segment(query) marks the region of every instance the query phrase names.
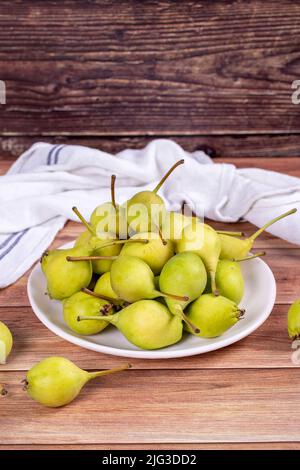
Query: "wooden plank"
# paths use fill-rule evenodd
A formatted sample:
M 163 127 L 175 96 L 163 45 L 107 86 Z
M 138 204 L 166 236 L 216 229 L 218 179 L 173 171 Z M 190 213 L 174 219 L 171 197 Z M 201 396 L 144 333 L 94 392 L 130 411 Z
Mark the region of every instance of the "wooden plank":
M 0 445 L 0 450 L 57 450 L 96 450 L 100 451 L 131 450 L 206 450 L 300 450 L 300 443 L 292 442 L 288 443 L 284 442 L 272 443 L 267 443 L 246 443 L 234 444 L 230 443 L 218 444 L 206 444 L 202 443 L 198 444 L 168 444 L 170 443 L 162 444 L 153 443 L 145 444 L 121 444 L 91 445 L 89 444 L 67 445 Z
M 0 129 L 2 135 L 95 135 L 162 135 L 299 133 L 299 110 L 291 101 L 291 83 L 299 77 L 299 57 L 300 25 L 298 4 L 291 0 L 282 0 L 279 10 L 276 1 L 226 2 L 195 1 L 175 2 L 170 0 L 150 2 L 107 0 L 93 2 L 64 0 L 58 6 L 56 2 L 3 0 L 1 4 L 0 25 L 0 61 L 1 79 L 7 83 L 7 102 L 0 116 Z
M 248 135 L 242 136 L 238 135 L 192 136 L 172 136 L 172 140 L 176 142 L 186 150 L 191 152 L 200 149 L 204 150 L 211 156 L 217 159 L 222 158 L 239 159 L 250 158 L 256 164 L 256 157 L 263 157 L 257 162 L 261 164 L 265 163 L 270 168 L 274 165 L 280 165 L 280 162 L 265 161 L 265 159 L 283 157 L 299 157 L 300 153 L 300 135 Z M 58 136 L 29 136 L 10 137 L 0 137 L 0 166 L 2 166 L 3 161 L 7 161 L 7 165 L 14 160 L 36 142 L 45 141 L 54 144 L 77 145 L 81 145 L 102 150 L 108 153 L 114 154 L 128 148 L 142 148 L 155 138 L 159 138 L 161 136 L 120 137 Z M 292 167 L 298 166 L 299 158 L 290 161 L 293 163 Z
M 287 334 L 286 320 L 288 305 L 276 305 L 270 317 L 259 329 L 243 340 L 220 351 L 215 351 L 207 354 L 177 359 L 151 361 L 131 358 L 130 363 L 137 369 L 207 369 L 252 368 L 256 369 L 265 368 L 290 368 L 294 367 L 291 361 L 291 342 Z M 12 371 L 27 370 L 35 363 L 44 358 L 54 354 L 67 357 L 87 370 L 95 367 L 104 368 L 110 368 L 124 362 L 124 358 L 102 354 L 80 348 L 60 338 L 46 328 L 37 318 L 29 307 L 11 308 L 3 306 L 0 310 L 0 320 L 5 322 L 10 328 L 14 336 L 14 348 L 6 365 L 0 367 L 2 371 Z
M 1 436 L 1 444 L 48 444 L 59 445 L 68 444 L 161 443 L 192 443 L 299 442 L 300 430 L 300 410 L 298 404 L 300 377 L 294 370 L 243 370 L 164 371 L 160 370 L 144 371 L 130 370 L 129 372 L 103 378 L 101 384 L 93 381 L 88 385 L 79 398 L 67 407 L 55 410 L 42 407 L 29 399 L 19 383 L 25 374 L 12 372 L 0 373 L 0 381 L 4 381 L 10 393 L 0 401 L 1 418 L 5 424 L 5 432 Z

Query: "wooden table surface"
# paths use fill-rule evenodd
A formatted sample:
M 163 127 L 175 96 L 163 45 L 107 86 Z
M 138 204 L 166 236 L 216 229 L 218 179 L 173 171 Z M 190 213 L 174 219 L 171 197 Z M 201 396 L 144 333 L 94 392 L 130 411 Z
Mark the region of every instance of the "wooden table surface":
M 258 448 L 263 447 L 298 448 L 300 439 L 300 418 L 299 397 L 300 377 L 297 368 L 291 363 L 291 348 L 286 329 L 286 316 L 289 304 L 299 295 L 299 285 L 295 280 L 300 278 L 299 248 L 266 234 L 257 241 L 257 248 L 268 251 L 265 259 L 273 271 L 277 281 L 278 292 L 274 310 L 265 324 L 247 338 L 227 348 L 203 355 L 179 359 L 149 361 L 137 359 L 131 359 L 133 368 L 128 372 L 104 378 L 100 383 L 94 381 L 88 385 L 79 398 L 67 407 L 55 410 L 44 408 L 29 399 L 20 384 L 28 368 L 38 361 L 50 355 L 63 355 L 74 361 L 80 366 L 87 369 L 108 368 L 124 363 L 126 359 L 105 355 L 82 349 L 59 338 L 42 325 L 31 310 L 26 292 L 27 274 L 14 285 L 0 292 L 0 317 L 13 331 L 15 342 L 14 350 L 6 366 L 1 367 L 0 381 L 6 384 L 10 394 L 0 400 L 0 420 L 5 429 L 0 438 L 2 448 L 23 445 L 39 448 L 49 445 L 54 446 L 94 448 L 154 448 Z M 56 238 L 53 246 L 58 246 L 75 238 L 81 229 L 77 223 L 68 223 Z M 233 230 L 242 228 L 247 234 L 254 228 L 247 223 L 232 225 Z M 300 175 L 300 167 L 296 172 L 293 162 L 289 162 L 285 171 Z M 268 164 L 275 170 L 280 164 L 280 159 L 270 159 Z M 263 160 L 255 159 L 258 165 L 266 166 Z M 224 224 L 214 223 L 215 227 L 224 228 Z
M 128 147 L 141 148 L 154 137 L 170 137 L 188 150 L 203 148 L 218 161 L 232 162 L 239 167 L 259 167 L 300 176 L 299 156 L 300 140 L 300 106 L 292 103 L 292 82 L 300 79 L 300 4 L 292 0 L 269 0 L 232 1 L 156 0 L 0 0 L 0 80 L 6 84 L 6 105 L 0 105 L 0 174 L 4 173 L 22 152 L 36 141 L 92 146 L 113 153 Z M 26 370 L 39 360 L 53 354 L 66 356 L 85 369 L 108 368 L 123 363 L 124 359 L 83 350 L 58 338 L 39 322 L 31 310 L 26 293 L 27 274 L 14 285 L 0 292 L 0 318 L 11 327 L 15 338 L 15 347 L 7 365 L 0 368 L 0 382 L 7 384 L 9 395 L 0 399 L 0 439 L 0 450 L 5 447 L 148 448 L 298 448 L 300 439 L 299 373 L 290 361 L 291 349 L 286 330 L 286 315 L 290 303 L 300 295 L 300 248 L 265 234 L 258 241 L 256 247 L 267 250 L 266 260 L 275 274 L 278 289 L 276 305 L 267 322 L 249 337 L 223 350 L 189 358 L 160 361 L 132 360 L 133 368 L 128 372 L 90 383 L 80 397 L 68 407 L 57 410 L 45 409 L 28 399 L 20 384 Z M 74 239 L 80 229 L 78 224 L 69 223 L 56 238 L 54 247 Z M 253 228 L 246 223 L 241 228 L 249 234 Z

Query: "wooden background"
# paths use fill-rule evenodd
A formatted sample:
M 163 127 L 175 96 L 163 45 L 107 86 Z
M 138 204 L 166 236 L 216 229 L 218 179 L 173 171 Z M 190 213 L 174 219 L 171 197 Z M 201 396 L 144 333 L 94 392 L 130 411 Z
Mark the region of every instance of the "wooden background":
M 218 161 L 232 162 L 240 167 L 257 166 L 299 176 L 300 107 L 292 104 L 292 81 L 300 79 L 300 2 L 284 1 L 130 1 L 104 0 L 92 1 L 2 0 L 0 6 L 0 79 L 6 82 L 8 103 L 0 106 L 0 174 L 4 173 L 18 155 L 36 141 L 77 143 L 103 149 L 113 153 L 129 146 L 140 148 L 156 136 L 170 137 L 189 150 L 203 148 Z M 224 350 L 197 357 L 165 361 L 132 361 L 134 368 L 128 373 L 105 379 L 102 384 L 92 383 L 82 397 L 67 408 L 55 411 L 42 408 L 27 399 L 19 384 L 29 366 L 48 355 L 63 354 L 87 369 L 112 367 L 124 360 L 86 351 L 62 341 L 46 329 L 33 315 L 26 294 L 26 275 L 16 285 L 0 292 L 0 318 L 12 328 L 15 336 L 15 348 L 8 365 L 0 369 L 0 381 L 6 383 L 10 391 L 8 396 L 0 400 L 0 427 L 6 431 L 0 435 L 0 448 L 55 446 L 92 448 L 138 448 L 142 447 L 185 448 L 298 448 L 300 439 L 299 392 L 300 379 L 290 360 L 290 346 L 285 327 L 287 307 L 299 294 L 299 248 L 265 234 L 257 245 L 268 250 L 266 260 L 274 271 L 278 286 L 277 304 L 269 320 L 250 337 Z M 78 224 L 68 224 L 55 241 L 55 246 L 74 238 L 79 230 Z M 242 227 L 250 234 L 252 228 L 248 224 Z

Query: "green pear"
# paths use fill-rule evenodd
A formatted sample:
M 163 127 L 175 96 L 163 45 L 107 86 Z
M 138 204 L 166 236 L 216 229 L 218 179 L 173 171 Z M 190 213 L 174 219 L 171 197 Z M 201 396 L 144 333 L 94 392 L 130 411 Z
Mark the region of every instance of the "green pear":
M 127 217 L 127 222 L 131 230 L 135 232 L 154 232 L 162 226 L 166 213 L 165 205 L 163 200 L 157 193 L 166 180 L 175 169 L 180 165 L 184 163 L 184 160 L 180 160 L 171 167 L 158 184 L 153 191 L 144 191 L 136 193 L 124 206 Z
M 188 318 L 199 328 L 200 333 L 196 334 L 191 328 L 186 327 L 187 331 L 197 336 L 205 338 L 211 338 L 219 336 L 226 332 L 231 327 L 238 322 L 238 321 L 244 314 L 244 310 L 240 310 L 234 302 L 222 296 L 216 296 L 212 294 L 204 294 L 188 306 L 186 314 Z
M 74 246 L 76 247 L 84 245 L 88 245 L 90 241 L 92 236 L 90 232 L 87 230 L 86 230 L 80 234 L 76 240 Z
M 220 254 L 221 246 L 220 237 L 214 229 L 208 225 L 196 221 L 183 229 L 182 238 L 176 242 L 176 252 L 180 253 L 188 251 L 195 253 L 200 256 L 211 279 L 212 293 L 217 294 L 217 290 L 215 278 L 215 275 Z
M 43 405 L 49 407 L 59 407 L 67 405 L 77 397 L 84 385 L 92 379 L 127 369 L 131 366 L 127 364 L 113 369 L 90 373 L 81 369 L 67 359 L 62 357 L 49 357 L 36 364 L 28 371 L 25 382 L 25 387 L 29 396 L 34 400 Z
M 71 330 L 81 335 L 96 335 L 108 326 L 108 322 L 104 321 L 102 315 L 105 315 L 109 312 L 114 313 L 112 306 L 106 301 L 92 296 L 84 292 L 77 292 L 63 302 L 63 312 L 64 320 Z M 99 316 L 98 320 L 78 322 L 78 316 L 84 316 L 86 315 Z
M 169 240 L 161 240 L 160 236 L 156 233 L 152 233 L 142 232 L 132 236 L 129 243 L 125 243 L 121 251 L 121 255 L 126 255 L 135 256 L 141 259 L 146 262 L 153 272 L 156 275 L 160 273 L 164 265 L 174 254 L 174 247 L 173 243 Z M 142 244 L 137 241 L 136 243 L 131 243 L 135 240 L 139 240 L 140 239 L 148 239 L 150 243 Z
M 221 246 L 220 259 L 233 259 L 237 260 L 245 258 L 252 248 L 255 241 L 260 234 L 264 232 L 267 228 L 275 223 L 280 220 L 290 215 L 295 213 L 298 209 L 293 209 L 273 219 L 267 223 L 261 228 L 248 238 L 241 239 L 231 236 L 224 234 L 219 235 Z
M 0 320 L 0 364 L 2 365 L 6 364 L 7 357 L 8 357 L 12 349 L 13 343 L 13 338 L 11 332 L 7 326 L 2 322 Z
M 97 237 L 91 237 L 89 244 L 93 251 L 93 256 L 114 257 L 119 255 L 123 246 L 119 242 L 113 238 L 113 234 L 109 232 L 98 233 Z M 100 259 L 98 260 L 92 260 L 93 273 L 100 274 L 110 271 L 113 260 L 109 259 Z
M 288 333 L 290 337 L 294 340 L 299 338 L 300 336 L 300 299 L 298 299 L 294 301 L 294 302 L 290 307 L 288 311 Z
M 47 288 L 49 296 L 54 299 L 61 300 L 70 297 L 74 294 L 90 284 L 92 277 L 92 268 L 91 261 L 82 261 L 76 262 L 68 261 L 69 256 L 70 257 L 84 256 L 88 254 L 86 246 L 81 245 L 70 249 L 63 249 L 50 251 L 44 254 L 42 261 L 42 268 L 47 280 Z
M 191 252 L 184 252 L 174 256 L 167 262 L 163 268 L 159 278 L 159 282 L 160 290 L 169 294 L 175 294 L 186 299 L 181 301 L 177 299 L 169 297 L 165 298 L 165 302 L 170 310 L 174 315 L 178 315 L 193 328 L 194 327 L 186 317 L 183 311 L 189 303 L 199 297 L 203 292 L 207 282 L 207 276 L 204 264 L 199 256 Z
M 123 207 L 117 204 L 115 198 L 115 186 L 116 176 L 112 174 L 111 181 L 111 202 L 106 202 L 96 207 L 92 214 L 90 219 L 90 223 L 98 235 L 98 233 L 108 232 L 112 232 L 114 234 L 114 238 L 127 238 L 127 230 L 126 213 Z
M 163 292 L 155 289 L 155 285 L 154 274 L 148 265 L 141 259 L 133 256 L 125 255 L 121 255 L 113 262 L 110 274 L 111 285 L 113 290 L 119 298 L 131 303 L 132 303 L 145 299 L 153 299 L 160 296 L 165 297 L 170 297 L 182 300 L 183 298 L 176 295 Z
M 163 237 L 172 241 L 175 242 L 180 239 L 184 228 L 192 223 L 192 217 L 184 215 L 180 213 L 171 211 L 172 212 L 167 212 L 163 222 L 162 229 L 162 233 Z
M 128 306 L 116 314 L 104 317 L 108 321 L 118 328 L 127 339 L 131 343 L 140 348 L 150 350 L 162 348 L 177 343 L 182 338 L 182 322 L 180 317 L 172 315 L 166 307 L 157 301 L 151 300 L 142 300 Z M 94 320 L 94 317 L 80 317 L 79 320 L 82 321 Z
M 216 283 L 220 294 L 238 304 L 240 303 L 244 294 L 245 284 L 240 265 L 238 262 L 227 260 L 219 260 L 217 267 L 216 276 Z M 211 292 L 211 287 L 210 280 L 209 278 L 205 292 Z
M 118 300 L 118 297 L 111 285 L 110 274 L 110 272 L 105 272 L 98 280 L 94 288 L 94 292 L 97 294 L 117 300 Z

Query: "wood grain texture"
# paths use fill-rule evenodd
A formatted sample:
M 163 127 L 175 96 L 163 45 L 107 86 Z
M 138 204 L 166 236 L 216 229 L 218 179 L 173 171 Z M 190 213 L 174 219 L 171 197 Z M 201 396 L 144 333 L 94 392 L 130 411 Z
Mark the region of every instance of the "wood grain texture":
M 186 137 L 182 136 L 172 136 L 172 140 L 176 142 L 186 150 L 192 152 L 200 149 L 205 151 L 217 161 L 221 158 L 234 158 L 239 161 L 245 158 L 253 159 L 255 164 L 256 157 L 261 157 L 261 162 L 275 156 L 279 161 L 284 157 L 296 157 L 294 166 L 298 165 L 300 154 L 300 134 L 291 134 L 289 135 L 242 135 L 203 136 L 199 135 Z M 92 137 L 87 136 L 83 137 L 79 136 L 30 136 L 4 137 L 0 135 L 0 161 L 12 162 L 32 145 L 37 142 L 44 141 L 54 144 L 77 145 L 81 145 L 102 150 L 106 152 L 114 154 L 128 148 L 142 148 L 152 141 L 154 137 L 145 136 L 135 137 Z M 272 166 L 272 161 L 266 161 L 266 165 Z M 281 164 L 277 161 L 277 165 Z
M 64 445 L 0 445 L 0 450 L 71 450 L 96 450 L 100 451 L 129 450 L 129 451 L 136 450 L 178 450 L 300 450 L 300 443 L 294 442 L 279 442 L 257 443 L 246 443 L 220 443 L 208 444 L 204 443 L 194 444 L 180 444 L 182 443 L 172 444 L 168 443 L 162 444 L 153 443 L 145 444 L 138 444 L 134 443 L 126 444 L 80 444 L 74 445 L 70 444 Z
M 1 417 L 5 423 L 5 432 L 1 436 L 1 444 L 21 444 L 25 441 L 29 444 L 61 444 L 152 443 L 199 443 L 299 441 L 300 431 L 300 409 L 296 405 L 299 394 L 300 376 L 293 370 L 241 370 L 200 370 L 178 370 L 174 371 L 152 370 L 142 371 L 134 370 L 103 378 L 101 383 L 94 381 L 90 382 L 78 399 L 73 402 L 67 407 L 55 410 L 42 407 L 28 398 L 19 383 L 25 374 L 14 372 L 0 373 L 0 381 L 5 381 L 9 394 L 0 401 Z
M 300 249 L 265 233 L 257 243 L 257 249 L 266 248 L 268 253 L 266 260 L 275 273 L 278 289 L 277 304 L 267 322 L 250 336 L 230 347 L 201 356 L 163 361 L 132 360 L 133 369 L 129 372 L 105 378 L 101 384 L 91 383 L 78 399 L 66 408 L 57 410 L 45 409 L 28 399 L 19 383 L 30 366 L 45 357 L 54 354 L 67 356 L 85 369 L 108 368 L 124 362 L 124 358 L 107 356 L 82 349 L 70 344 L 54 335 L 37 320 L 29 306 L 26 291 L 27 275 L 13 286 L 0 291 L 0 318 L 11 327 L 15 340 L 15 346 L 6 366 L 0 367 L 0 382 L 6 384 L 10 394 L 0 399 L 0 416 L 7 425 L 5 435 L 0 436 L 0 446 L 11 448 L 18 445 L 35 448 L 40 446 L 80 448 L 111 449 L 117 448 L 132 449 L 145 448 L 196 449 L 225 448 L 229 449 L 258 448 L 262 449 L 275 448 L 298 449 L 300 444 L 298 401 L 299 378 L 290 360 L 291 349 L 286 330 L 286 314 L 289 304 L 299 294 L 296 280 L 300 275 L 298 264 Z M 279 169 L 299 175 L 296 158 L 281 159 L 271 158 L 266 160 L 255 159 L 268 168 Z M 82 229 L 78 223 L 68 223 L 66 227 L 60 232 L 52 246 L 58 246 L 75 238 Z M 250 234 L 254 227 L 247 223 L 229 225 L 234 230 L 241 229 Z M 251 158 L 230 160 L 241 166 L 252 163 Z M 225 224 L 213 223 L 216 228 L 225 229 Z M 0 166 L 3 171 L 3 159 Z
M 299 108 L 291 103 L 292 81 L 299 79 L 300 67 L 300 15 L 298 3 L 291 0 L 283 0 L 278 8 L 275 1 L 254 0 L 250 2 L 230 1 L 174 2 L 170 0 L 145 1 L 101 0 L 94 2 L 67 0 L 61 2 L 2 0 L 0 15 L 0 61 L 1 79 L 7 83 L 7 104 L 1 107 L 0 120 L 0 134 L 9 136 L 25 135 L 162 135 L 299 133 Z

